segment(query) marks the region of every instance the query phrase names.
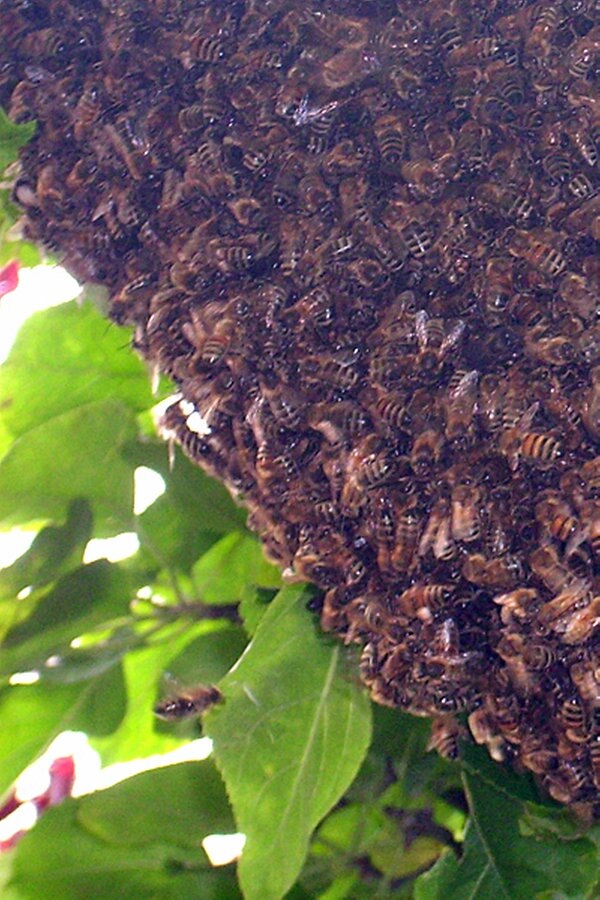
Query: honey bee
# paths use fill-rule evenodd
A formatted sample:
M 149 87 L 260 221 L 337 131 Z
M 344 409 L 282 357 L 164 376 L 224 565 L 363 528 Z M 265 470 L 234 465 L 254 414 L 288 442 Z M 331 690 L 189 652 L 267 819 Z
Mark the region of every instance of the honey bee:
M 102 106 L 99 88 L 96 84 L 91 84 L 85 88 L 78 101 L 73 112 L 73 121 L 74 119 L 73 132 L 74 136 L 77 141 L 83 141 L 100 117 L 101 116 Z
M 283 385 L 272 388 L 263 383 L 262 389 L 275 418 L 282 426 L 291 430 L 299 430 L 305 422 L 305 411 L 302 397 L 296 390 L 289 386 Z
M 594 786 L 598 791 L 600 788 L 600 735 L 595 733 L 590 740 L 588 748 L 592 771 L 592 777 Z
M 584 162 L 589 166 L 593 168 L 597 166 L 599 157 L 598 148 L 598 143 L 594 138 L 588 122 L 585 117 L 578 117 L 569 125 L 569 135 Z
M 22 53 L 33 58 L 40 58 L 45 59 L 47 63 L 52 61 L 59 62 L 61 58 L 66 54 L 68 47 L 65 39 L 65 35 L 62 29 L 48 28 L 43 28 L 32 31 L 24 36 L 22 40 Z
M 523 650 L 523 659 L 527 667 L 535 672 L 542 672 L 547 670 L 557 662 L 557 655 L 555 650 L 548 646 L 542 644 L 530 643 L 525 643 Z
M 390 394 L 387 393 L 379 395 L 373 407 L 374 412 L 389 426 L 397 430 L 402 430 L 406 417 L 405 396 L 400 394 Z M 378 379 L 385 378 L 386 372 L 382 365 L 381 358 L 377 367 L 378 371 Z
M 550 545 L 546 545 L 536 549 L 531 555 L 529 560 L 531 568 L 534 572 L 544 583 L 548 589 L 556 595 L 568 587 L 573 583 L 573 577 L 568 567 L 563 564 L 559 558 L 556 548 Z
M 468 173 L 478 173 L 485 167 L 489 152 L 490 129 L 469 118 L 461 127 L 457 136 L 456 149 L 462 170 Z
M 542 273 L 552 278 L 556 277 L 562 273 L 566 266 L 566 260 L 560 251 L 544 241 L 536 239 L 532 232 L 516 231 L 508 248 L 512 254 L 523 259 Z
M 479 488 L 470 484 L 460 484 L 453 487 L 451 502 L 451 527 L 452 537 L 456 540 L 468 543 L 476 540 L 480 537 L 481 531 L 480 511 L 481 505 L 481 492 Z
M 414 472 L 418 478 L 426 477 L 434 466 L 438 465 L 440 461 L 444 447 L 444 437 L 440 430 L 434 427 L 428 427 L 414 439 L 410 454 L 410 462 Z
M 436 24 L 438 42 L 443 51 L 448 54 L 455 53 L 463 44 L 463 37 L 457 20 L 449 14 L 443 14 Z
M 433 614 L 443 608 L 453 594 L 453 586 L 446 584 L 437 584 L 417 583 L 402 592 L 395 602 L 399 612 L 411 618 L 415 617 L 425 622 L 432 622 Z
M 588 704 L 595 710 L 600 706 L 600 683 L 598 679 L 599 672 L 597 668 L 591 668 L 589 659 L 584 659 L 571 665 L 570 670 L 571 677 L 581 700 Z
M 420 367 L 425 371 L 429 371 L 440 366 L 449 352 L 457 346 L 463 337 L 465 329 L 465 324 L 463 320 L 458 320 L 448 331 L 446 322 L 436 318 L 430 318 L 425 310 L 418 310 L 415 319 L 415 327 L 419 350 L 418 359 Z
M 456 446 L 466 446 L 473 437 L 475 416 L 478 408 L 478 385 L 479 373 L 475 370 L 462 374 L 456 384 L 449 386 L 448 397 L 445 407 L 445 415 L 446 419 L 445 434 L 448 441 Z
M 376 450 L 377 445 L 370 437 L 359 443 L 349 454 L 347 465 L 347 479 L 342 492 L 342 508 L 346 515 L 355 515 L 358 511 L 367 501 L 367 492 L 374 488 L 394 481 L 396 470 L 395 461 L 384 452 Z
M 347 604 L 346 615 L 351 624 L 343 641 L 347 644 L 357 641 L 361 643 L 365 635 L 374 634 L 384 634 L 389 621 L 389 614 L 382 603 L 375 598 L 367 596 L 360 596 Z
M 519 749 L 519 756 L 520 760 L 525 767 L 536 774 L 541 775 L 555 769 L 557 765 L 558 759 L 557 753 L 551 749 L 545 748 L 539 739 L 535 737 L 530 737 L 522 742 Z
M 452 715 L 446 715 L 444 716 L 435 716 L 432 721 L 431 728 L 431 732 L 426 749 L 430 750 L 434 749 L 444 758 L 455 760 L 459 755 L 459 740 L 466 735 L 464 729 Z
M 508 554 L 494 559 L 488 559 L 482 554 L 471 554 L 466 559 L 462 568 L 462 575 L 474 584 L 486 587 L 503 589 L 514 588 L 522 576 L 522 567 L 519 558 Z
M 514 425 L 505 429 L 500 438 L 500 450 L 506 456 L 511 470 L 516 471 L 519 464 L 519 460 L 522 456 L 529 461 L 541 466 L 551 465 L 562 456 L 562 448 L 560 442 L 550 434 L 530 432 L 531 427 L 540 405 L 536 402 L 527 409 Z
M 569 506 L 558 494 L 550 493 L 538 501 L 535 508 L 535 515 L 538 522 L 560 543 L 567 543 L 580 528 L 578 520 Z
M 196 103 L 181 109 L 178 114 L 178 124 L 182 131 L 190 133 L 200 130 L 204 123 L 204 113 L 202 104 Z
M 497 732 L 493 725 L 492 718 L 489 711 L 483 706 L 469 714 L 467 721 L 469 730 L 477 744 L 485 744 L 492 758 L 498 762 L 503 762 L 505 758 L 505 744 L 504 740 Z
M 514 293 L 513 278 L 513 260 L 506 257 L 492 257 L 486 262 L 485 275 L 482 279 L 482 293 L 485 310 L 493 316 L 502 315 L 508 306 Z
M 181 687 L 154 706 L 154 714 L 165 721 L 174 722 L 200 716 L 215 705 L 223 701 L 223 696 L 220 690 L 214 685 L 200 684 L 188 687 Z
M 401 172 L 402 176 L 407 183 L 410 190 L 417 198 L 421 197 L 431 199 L 438 197 L 441 193 L 445 185 L 445 181 L 442 176 L 438 165 L 430 160 L 422 159 L 402 163 L 401 168 Z
M 376 69 L 378 64 L 376 56 L 365 52 L 362 46 L 354 46 L 350 45 L 339 51 L 327 60 L 322 67 L 321 78 L 325 87 L 332 90 L 337 90 L 348 87 L 354 83 L 361 80 L 372 71 Z
M 581 419 L 586 430 L 592 439 L 596 441 L 600 441 L 600 366 L 595 366 L 590 373 L 591 385 L 588 391 L 582 408 Z
M 561 297 L 578 316 L 588 322 L 595 313 L 596 306 L 595 297 L 593 290 L 585 277 L 573 272 L 566 272 L 562 278 L 558 289 Z
M 537 609 L 539 598 L 536 590 L 529 588 L 518 588 L 505 594 L 496 595 L 493 601 L 502 607 L 501 612 L 502 622 L 506 625 L 510 625 L 514 622 L 529 620 Z
M 535 360 L 549 366 L 562 366 L 570 364 L 577 353 L 575 347 L 571 339 L 562 335 L 551 336 L 547 333 L 546 323 L 541 323 L 528 330 L 525 337 L 525 350 Z
M 430 226 L 414 221 L 412 221 L 401 230 L 402 237 L 410 254 L 417 258 L 425 256 L 432 248 L 434 241 L 434 235 Z
M 311 411 L 309 421 L 311 428 L 321 432 L 333 449 L 338 450 L 366 433 L 370 424 L 369 417 L 359 404 L 349 401 L 337 402 L 330 403 L 316 404 Z
M 439 498 L 433 506 L 421 535 L 418 547 L 418 555 L 423 558 L 431 549 L 436 559 L 452 558 L 454 551 L 454 545 L 451 534 L 451 521 L 448 501 L 444 498 Z
M 391 555 L 391 563 L 394 570 L 399 573 L 408 573 L 417 559 L 416 553 L 419 540 L 421 522 L 419 517 L 413 512 L 407 511 L 400 516 L 397 523 L 394 545 Z

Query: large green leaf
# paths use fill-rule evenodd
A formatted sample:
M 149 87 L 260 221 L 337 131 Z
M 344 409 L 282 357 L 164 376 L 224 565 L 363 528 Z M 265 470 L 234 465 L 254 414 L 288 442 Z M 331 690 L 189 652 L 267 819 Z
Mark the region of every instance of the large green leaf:
M 201 635 L 190 641 L 181 653 L 170 659 L 168 673 L 183 684 L 192 684 L 196 682 L 215 683 L 221 680 L 242 654 L 247 644 L 247 640 L 244 630 L 239 626 L 221 622 L 215 630 Z
M 92 900 L 152 898 L 156 900 L 188 900 L 196 897 L 205 900 L 231 900 L 240 896 L 231 869 L 212 869 L 201 849 L 170 842 L 168 793 L 157 805 L 154 815 L 162 813 L 163 838 L 152 843 L 139 844 L 134 833 L 125 834 L 119 843 L 103 840 L 87 828 L 79 813 L 84 812 L 91 799 L 69 800 L 48 811 L 20 843 L 14 856 L 12 878 L 8 886 L 9 895 L 24 900 Z M 183 823 L 178 818 L 175 837 L 179 840 Z M 109 791 L 98 803 L 111 804 Z M 190 787 L 197 788 L 199 782 L 187 780 Z M 119 786 L 110 790 L 119 792 Z
M 139 774 L 124 781 L 107 790 L 98 792 L 82 800 L 77 820 L 92 834 L 108 843 L 135 846 L 154 843 L 167 843 L 195 849 L 207 835 L 215 833 L 233 833 L 234 823 L 222 780 L 212 761 L 208 760 L 172 765 Z M 165 817 L 165 797 L 169 803 L 169 815 Z
M 116 728 L 124 712 L 124 688 L 120 668 L 117 666 L 100 677 L 81 683 L 65 685 L 49 685 L 42 682 L 29 686 L 8 687 L 0 691 L 0 718 L 5 725 L 0 730 L 0 796 L 4 793 L 23 770 L 39 756 L 59 733 L 66 730 L 82 730 L 91 735 L 110 733 Z
M 167 446 L 163 443 L 138 443 L 129 449 L 128 456 L 137 465 L 144 465 L 157 471 L 165 480 L 166 492 L 136 520 L 136 528 L 143 549 L 163 567 L 189 572 L 194 564 L 220 536 L 230 532 L 244 530 L 246 517 L 245 511 L 235 505 L 226 489 L 216 480 L 206 475 L 198 466 L 194 465 L 176 448 L 171 466 Z
M 36 121 L 30 121 L 23 124 L 14 124 L 8 117 L 0 106 L 0 176 L 10 163 L 16 160 L 20 147 L 24 146 L 34 135 L 36 128 Z
M 302 866 L 313 829 L 343 793 L 353 779 L 367 751 L 371 735 L 370 703 L 364 691 L 347 675 L 343 649 L 320 638 L 305 608 L 306 594 L 298 587 L 283 589 L 266 612 L 245 655 L 220 684 L 226 701 L 206 715 L 205 728 L 214 741 L 214 752 L 225 781 L 239 830 L 248 836 L 239 867 L 239 878 L 246 897 L 266 900 L 282 897 L 295 881 Z
M 78 497 L 87 497 L 93 509 L 95 521 L 101 532 L 112 534 L 130 527 L 132 522 L 133 482 L 133 468 L 122 458 L 121 447 L 135 437 L 135 416 L 122 402 L 103 400 L 73 409 L 44 422 L 17 439 L 8 452 L 0 461 L 0 521 L 6 524 L 21 524 L 37 520 L 62 518 L 70 501 Z
M 507 900 L 531 900 L 548 892 L 548 896 L 565 898 L 582 898 L 587 896 L 597 881 L 600 858 L 592 841 L 584 837 L 565 841 L 550 833 L 539 839 L 521 835 L 519 831 L 519 817 L 523 812 L 524 806 L 535 794 L 528 779 L 521 778 L 493 763 L 482 748 L 465 747 L 463 763 L 463 778 L 471 812 L 471 816 L 465 839 L 464 852 L 460 860 L 449 852 L 426 874 L 419 879 L 415 897 L 419 900 L 487 900 L 491 897 Z
M 7 360 L 0 368 L 0 407 L 4 424 L 15 437 L 37 428 L 43 423 L 70 410 L 108 399 L 119 401 L 131 410 L 138 411 L 148 408 L 153 402 L 147 372 L 141 360 L 130 350 L 129 331 L 106 322 L 90 302 L 79 305 L 74 301 L 32 315 L 23 325 Z
M 200 599 L 207 603 L 218 604 L 227 604 L 240 602 L 258 587 L 277 588 L 281 587 L 281 574 L 278 568 L 267 561 L 257 538 L 246 533 L 234 532 L 225 536 L 214 545 L 201 557 L 192 570 L 192 578 Z

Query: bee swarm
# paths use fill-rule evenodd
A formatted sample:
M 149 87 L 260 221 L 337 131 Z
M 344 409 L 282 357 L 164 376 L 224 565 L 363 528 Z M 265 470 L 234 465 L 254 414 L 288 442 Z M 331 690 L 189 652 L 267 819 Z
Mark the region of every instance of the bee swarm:
M 24 209 L 24 234 L 57 252 L 77 278 L 109 286 L 112 319 L 134 325 L 136 349 L 175 380 L 183 397 L 164 414 L 163 431 L 245 504 L 272 560 L 323 589 L 322 627 L 362 646 L 361 673 L 377 702 L 435 718 L 431 744 L 453 756 L 464 712 L 471 733 L 493 756 L 532 771 L 555 799 L 600 816 L 600 191 L 600 5 L 597 0 L 449 2 L 327 0 L 151 0 L 4 0 L 0 9 L 0 99 L 14 123 L 36 118 L 39 131 L 23 151 L 13 196 Z

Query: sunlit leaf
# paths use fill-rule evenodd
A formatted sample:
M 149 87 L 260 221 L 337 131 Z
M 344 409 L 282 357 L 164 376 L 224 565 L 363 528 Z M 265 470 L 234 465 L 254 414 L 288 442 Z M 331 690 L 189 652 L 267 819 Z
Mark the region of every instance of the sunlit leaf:
M 265 557 L 258 539 L 246 533 L 232 532 L 221 539 L 197 562 L 192 571 L 192 578 L 200 596 L 206 603 L 232 603 L 241 601 L 258 587 L 277 588 L 281 586 L 281 574 L 278 568 L 268 562 Z
M 163 767 L 131 777 L 107 790 L 99 792 L 83 799 L 78 814 L 78 820 L 89 832 L 107 843 L 134 846 L 153 843 L 167 843 L 195 849 L 208 834 L 218 833 L 227 834 L 236 831 L 222 780 L 212 761 L 208 760 L 185 763 Z M 165 802 L 168 802 L 169 815 L 165 816 Z
M 136 521 L 136 528 L 143 550 L 161 567 L 189 572 L 194 564 L 220 536 L 231 531 L 245 530 L 246 513 L 234 504 L 226 489 L 214 479 L 210 478 L 198 467 L 193 465 L 179 450 L 175 450 L 173 464 L 169 465 L 169 454 L 166 444 L 156 441 L 139 443 L 127 449 L 127 457 L 136 465 L 144 465 L 158 472 L 165 480 L 166 490 Z
M 363 690 L 345 672 L 343 649 L 321 640 L 305 610 L 305 596 L 301 588 L 288 588 L 280 592 L 265 614 L 245 655 L 220 684 L 226 701 L 207 715 L 205 724 L 235 812 L 238 827 L 248 838 L 239 866 L 241 886 L 247 898 L 279 898 L 292 886 L 304 861 L 311 832 L 352 781 L 367 750 L 370 738 L 370 704 Z
M 135 840 L 120 843 L 106 842 L 90 832 L 78 818 L 78 811 L 86 806 L 87 797 L 79 801 L 69 800 L 48 811 L 19 845 L 14 857 L 12 878 L 8 887 L 18 889 L 18 896 L 27 900 L 39 900 L 43 898 L 81 898 L 96 900 L 117 897 L 121 900 L 138 900 L 143 897 L 151 897 L 157 900 L 188 900 L 193 896 L 205 900 L 231 900 L 240 896 L 231 869 L 212 869 L 203 851 L 169 842 L 169 815 L 163 814 L 164 839 L 151 844 L 136 845 Z
M 133 440 L 135 433 L 134 414 L 120 402 L 104 400 L 71 410 L 42 423 L 17 440 L 0 462 L 0 520 L 7 524 L 21 524 L 40 519 L 61 519 L 70 501 L 78 497 L 87 497 L 93 509 L 95 522 L 109 534 L 129 528 L 132 520 L 133 474 L 131 467 L 123 460 L 120 451 L 126 442 Z
M 37 428 L 43 423 L 70 410 L 103 400 L 119 401 L 134 412 L 147 408 L 154 403 L 146 370 L 142 362 L 131 350 L 129 331 L 106 322 L 89 302 L 80 305 L 73 301 L 34 314 L 22 326 L 7 360 L 0 368 L 0 406 L 3 423 L 16 437 Z
M 171 658 L 169 665 L 169 673 L 183 684 L 193 684 L 194 682 L 215 683 L 221 680 L 242 654 L 247 644 L 246 634 L 241 627 L 223 622 L 213 631 L 200 635 L 189 642 L 180 654 Z

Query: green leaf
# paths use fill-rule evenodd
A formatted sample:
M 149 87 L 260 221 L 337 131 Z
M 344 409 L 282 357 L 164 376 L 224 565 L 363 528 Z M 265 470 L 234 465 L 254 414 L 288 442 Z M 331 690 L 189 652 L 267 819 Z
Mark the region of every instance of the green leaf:
M 0 520 L 7 524 L 22 524 L 37 520 L 62 518 L 70 501 L 78 497 L 86 497 L 90 502 L 102 534 L 113 534 L 132 525 L 133 469 L 122 459 L 120 451 L 123 445 L 135 437 L 135 419 L 133 413 L 120 402 L 104 400 L 71 410 L 44 422 L 16 440 L 8 452 L 0 461 Z
M 168 449 L 165 443 L 155 441 L 137 444 L 128 449 L 127 456 L 135 466 L 144 465 L 156 471 L 165 479 L 166 492 L 141 515 L 136 518 L 136 529 L 143 549 L 160 567 L 189 572 L 194 564 L 221 535 L 234 531 L 244 530 L 246 512 L 235 505 L 226 489 L 216 480 L 208 476 L 176 449 L 172 467 L 169 463 Z
M 596 882 L 599 862 L 598 851 L 589 839 L 581 838 L 566 842 L 551 834 L 542 839 L 521 836 L 517 822 L 527 800 L 535 793 L 528 779 L 520 778 L 510 771 L 493 763 L 481 748 L 465 747 L 463 778 L 471 812 L 471 819 L 466 833 L 463 856 L 458 861 L 451 853 L 444 856 L 431 871 L 419 879 L 416 900 L 431 900 L 442 897 L 446 900 L 501 898 L 508 900 L 530 900 L 547 891 L 552 891 L 554 896 L 565 898 L 583 898 Z
M 281 574 L 278 568 L 267 561 L 257 538 L 246 533 L 232 532 L 221 539 L 208 550 L 195 565 L 192 571 L 192 578 L 200 599 L 204 602 L 214 604 L 227 604 L 239 602 L 255 591 L 256 587 L 271 588 L 281 588 Z
M 267 610 L 246 653 L 220 684 L 226 702 L 207 714 L 204 727 L 214 742 L 214 754 L 225 781 L 239 830 L 248 836 L 239 867 L 240 882 L 246 898 L 281 898 L 295 881 L 302 866 L 313 829 L 343 793 L 355 775 L 367 751 L 371 733 L 370 704 L 365 692 L 347 675 L 342 646 L 332 646 L 319 637 L 305 608 L 305 594 L 300 587 L 283 589 Z
M 169 674 L 184 684 L 192 684 L 197 682 L 214 684 L 221 680 L 242 654 L 247 644 L 246 634 L 241 627 L 219 622 L 216 630 L 201 635 L 190 641 L 180 654 L 170 659 L 169 666 Z
M 132 839 L 120 843 L 106 842 L 89 831 L 77 816 L 92 798 L 83 798 L 79 801 L 68 800 L 46 812 L 31 832 L 24 837 L 18 846 L 13 860 L 13 875 L 8 887 L 18 891 L 16 896 L 25 900 L 57 899 L 64 900 L 104 900 L 117 897 L 121 900 L 138 900 L 143 897 L 158 900 L 188 900 L 193 897 L 209 900 L 232 900 L 240 897 L 231 868 L 212 869 L 201 849 L 185 848 L 169 843 L 169 813 L 163 812 L 163 827 L 166 835 L 160 842 L 139 845 Z M 158 809 L 163 810 L 164 799 Z
M 258 588 L 247 592 L 239 604 L 239 612 L 243 622 L 247 634 L 252 637 L 255 633 L 259 624 L 273 599 L 276 592 L 271 589 Z
M 92 530 L 92 515 L 88 502 L 82 499 L 75 499 L 70 504 L 64 525 L 49 525 L 37 534 L 30 548 L 10 567 L 0 570 L 0 600 L 15 596 L 25 587 L 37 588 L 42 587 L 81 561 L 84 549 L 91 536 Z M 3 633 L 0 626 L 0 639 Z
M 82 566 L 62 577 L 56 584 L 40 601 L 31 616 L 11 631 L 4 644 L 0 661 L 0 674 L 8 675 L 18 671 L 38 670 L 42 676 L 51 677 L 55 680 L 75 680 L 75 676 L 70 678 L 67 663 L 56 661 L 57 665 L 47 669 L 45 665 L 47 658 L 66 653 L 73 639 L 87 633 L 113 618 L 127 614 L 130 600 L 130 586 L 124 573 L 119 567 L 104 560 L 100 560 L 91 564 Z M 111 655 L 109 666 L 115 661 Z
M 29 686 L 8 687 L 0 691 L 0 719 L 5 723 L 0 732 L 0 796 L 8 789 L 21 772 L 40 755 L 60 732 L 67 730 L 82 730 L 91 735 L 109 733 L 116 728 L 124 712 L 124 689 L 120 668 L 116 667 L 102 676 L 87 682 L 65 685 L 49 685 L 42 682 Z
M 564 841 L 574 840 L 584 836 L 594 840 L 596 835 L 600 837 L 600 825 L 590 830 L 586 829 L 583 823 L 575 819 L 572 813 L 566 808 L 557 807 L 530 802 L 525 802 L 523 806 L 523 811 L 519 819 L 519 830 L 522 835 L 543 838 L 554 835 Z
M 19 149 L 27 143 L 33 136 L 37 126 L 35 121 L 31 121 L 21 124 L 13 124 L 0 106 L 0 174 L 2 174 L 9 164 L 17 159 Z
M 148 376 L 142 361 L 131 351 L 129 331 L 106 322 L 90 303 L 79 304 L 74 301 L 33 314 L 22 326 L 7 360 L 0 368 L 0 407 L 4 424 L 15 437 L 38 428 L 42 424 L 71 410 L 108 400 L 118 401 L 134 412 L 148 408 L 153 403 Z
M 148 771 L 127 779 L 111 788 L 83 798 L 77 820 L 92 834 L 110 844 L 138 846 L 142 844 L 167 843 L 195 849 L 207 835 L 215 833 L 232 833 L 235 829 L 232 815 L 221 778 L 212 761 L 208 759 L 200 762 L 187 762 Z M 169 815 L 165 817 L 165 798 L 168 798 Z

